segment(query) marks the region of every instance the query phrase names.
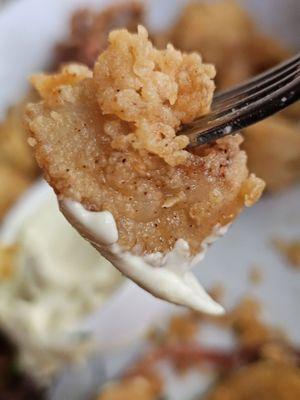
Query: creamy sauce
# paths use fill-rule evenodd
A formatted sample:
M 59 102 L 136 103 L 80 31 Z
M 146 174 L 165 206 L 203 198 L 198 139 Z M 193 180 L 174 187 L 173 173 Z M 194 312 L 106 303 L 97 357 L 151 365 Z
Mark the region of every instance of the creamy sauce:
M 199 253 L 194 257 L 190 255 L 190 251 L 188 243 L 184 239 L 179 239 L 172 250 L 166 254 L 158 253 L 139 255 L 132 252 L 122 250 L 118 243 L 118 237 L 116 223 L 112 214 L 106 211 L 96 212 L 88 212 L 81 204 L 68 200 L 61 200 L 61 208 L 66 217 L 78 230 L 81 234 L 85 237 L 117 268 L 125 275 L 134 281 L 139 285 L 154 295 L 170 302 L 189 307 L 195 310 L 212 314 L 222 314 L 224 311 L 223 307 L 214 301 L 207 293 L 190 271 L 190 268 L 203 259 L 208 246 L 219 237 L 226 233 L 228 226 L 222 226 L 217 225 L 210 236 L 203 242 Z M 101 224 L 102 219 L 106 221 L 106 224 Z
M 16 239 L 20 249 L 19 254 L 15 259 L 13 273 L 9 280 L 1 281 L 0 302 L 0 320 L 1 326 L 18 345 L 21 365 L 40 382 L 46 381 L 64 365 L 66 361 L 71 362 L 85 357 L 91 345 L 91 338 L 81 333 L 80 326 L 82 321 L 101 306 L 120 285 L 123 281 L 122 275 L 88 243 L 84 241 L 74 228 L 69 225 L 58 209 L 56 196 L 52 195 L 53 197 L 45 202 L 23 225 Z M 104 214 L 96 221 L 104 227 L 108 224 L 112 229 L 112 225 L 109 215 Z M 113 239 L 111 230 L 101 237 L 107 241 Z
M 110 212 L 105 211 L 98 213 L 94 213 L 90 212 L 83 207 L 80 203 L 70 200 L 65 200 L 65 206 L 69 211 L 71 213 L 76 216 L 77 221 L 84 227 L 89 226 L 89 229 L 94 238 L 102 244 L 107 245 L 112 244 L 118 241 L 118 232 L 116 224 L 114 218 Z

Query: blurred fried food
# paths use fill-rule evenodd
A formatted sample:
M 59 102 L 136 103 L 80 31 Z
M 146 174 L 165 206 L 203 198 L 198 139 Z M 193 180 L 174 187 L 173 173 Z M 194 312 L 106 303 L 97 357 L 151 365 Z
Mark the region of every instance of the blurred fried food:
M 0 220 L 4 217 L 7 211 L 23 192 L 29 187 L 31 183 L 31 179 L 27 177 L 16 169 L 12 167 L 7 163 L 0 163 Z
M 289 265 L 295 268 L 299 268 L 300 266 L 300 240 L 296 239 L 288 241 L 280 238 L 275 238 L 273 241 L 274 246 L 276 247 L 277 251 L 281 253 L 282 257 L 283 255 L 287 261 Z
M 37 96 L 32 93 L 30 93 L 19 103 L 9 109 L 5 118 L 0 124 L 0 221 L 9 209 L 23 192 L 29 187 L 31 183 L 37 176 L 39 171 L 32 151 L 27 142 L 27 133 L 22 119 L 25 106 L 29 100 L 32 100 Z
M 300 128 L 296 123 L 287 119 L 282 116 L 276 116 L 251 127 L 247 128 L 244 132 L 245 141 L 243 147 L 248 156 L 248 166 L 250 171 L 254 171 L 260 177 L 267 182 L 267 186 L 270 191 L 275 191 L 283 188 L 295 182 L 300 179 Z
M 207 371 L 208 365 L 215 374 L 215 380 L 206 393 L 198 398 L 202 400 L 298 400 L 300 395 L 300 384 L 299 351 L 292 346 L 285 334 L 276 328 L 265 323 L 262 318 L 260 303 L 250 297 L 246 297 L 225 316 L 214 317 L 192 312 L 172 316 L 166 329 L 156 328 L 155 337 L 160 339 L 151 341 L 152 346 L 131 365 L 123 377 L 105 385 L 98 400 L 137 400 L 144 399 L 159 400 L 167 387 L 165 377 L 160 368 L 161 362 L 168 362 L 176 374 L 191 371 Z M 200 344 L 198 333 L 208 324 L 231 333 L 235 343 L 231 351 L 222 350 L 222 346 L 211 347 Z M 177 335 L 174 342 L 174 326 L 176 333 L 185 331 L 184 335 Z
M 280 363 L 260 362 L 249 366 L 235 373 L 231 376 L 220 383 L 207 398 L 207 400 L 298 400 L 300 397 L 300 369 L 295 367 L 284 365 Z
M 106 47 L 109 32 L 114 29 L 119 28 L 126 28 L 130 31 L 136 31 L 138 24 L 144 23 L 144 8 L 139 2 L 129 1 L 109 7 L 99 12 L 86 9 L 82 9 L 75 12 L 72 18 L 71 23 L 70 35 L 68 39 L 57 46 L 57 58 L 55 64 L 56 67 L 62 63 L 74 61 L 82 63 L 92 67 L 98 56 Z
M 109 385 L 104 389 L 98 400 L 138 400 L 136 399 L 145 400 L 157 400 L 159 395 L 161 394 L 161 386 L 156 384 L 158 383 L 152 380 L 148 377 L 139 376 L 123 380 L 120 382 L 116 382 Z
M 13 276 L 14 272 L 14 265 L 16 256 L 18 252 L 18 246 L 16 245 L 12 245 L 10 246 L 0 246 L 0 281 L 9 279 Z
M 21 174 L 30 179 L 36 177 L 38 170 L 36 162 L 31 148 L 27 142 L 27 133 L 22 119 L 25 107 L 28 102 L 35 99 L 36 95 L 32 94 L 28 94 L 22 101 L 9 109 L 4 120 L 0 125 L 0 164 L 6 164 L 17 171 Z

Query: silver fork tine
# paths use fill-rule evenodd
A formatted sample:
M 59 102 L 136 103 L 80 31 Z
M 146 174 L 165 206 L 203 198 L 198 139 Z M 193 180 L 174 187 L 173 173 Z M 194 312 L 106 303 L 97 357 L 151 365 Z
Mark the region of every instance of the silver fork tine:
M 214 98 L 213 110 L 215 111 L 218 109 L 224 109 L 228 105 L 239 100 L 239 98 L 243 98 L 252 94 L 254 94 L 263 89 L 277 83 L 282 79 L 283 81 L 292 75 L 296 73 L 299 67 L 300 56 L 296 64 L 296 60 L 292 65 L 287 65 L 285 69 L 280 69 L 280 71 L 275 70 L 273 74 L 269 74 L 265 76 L 265 79 L 258 79 L 256 82 L 254 79 L 251 85 L 245 85 L 238 91 L 234 94 L 229 96 L 224 95 L 222 99 L 219 99 L 218 95 Z M 242 88 L 245 86 L 247 88 Z
M 212 112 L 208 115 L 198 120 L 193 121 L 189 126 L 199 126 L 199 121 L 205 122 L 207 124 L 216 121 L 222 117 L 229 114 L 231 112 L 235 112 L 246 106 L 250 105 L 257 100 L 272 93 L 288 84 L 289 82 L 293 81 L 299 72 L 299 66 L 296 66 L 293 71 L 286 75 L 280 75 L 275 81 L 268 79 L 265 85 L 261 84 L 256 89 L 255 86 L 250 93 L 246 92 L 238 97 L 231 97 L 231 91 L 227 91 L 228 95 L 232 100 L 228 102 L 224 100 L 222 103 L 223 107 L 218 108 L 212 107 Z
M 296 69 L 286 76 L 278 78 L 276 80 L 269 82 L 265 85 L 258 86 L 258 87 L 253 89 L 250 93 L 246 92 L 245 95 L 241 95 L 237 98 L 234 98 L 234 101 L 224 102 L 222 104 L 222 108 L 212 109 L 212 114 L 210 114 L 209 120 L 219 118 L 231 111 L 236 111 L 262 97 L 262 96 L 266 96 L 271 93 L 282 87 L 292 81 L 298 73 L 298 69 Z
M 249 80 L 245 83 L 234 87 L 230 90 L 231 97 L 238 95 L 245 92 L 250 89 L 256 86 L 262 82 L 262 83 L 266 82 L 269 77 L 272 78 L 289 70 L 290 66 L 292 68 L 299 65 L 300 54 L 297 55 L 284 62 L 283 62 L 272 68 L 256 76 Z M 228 99 L 228 91 L 224 91 L 226 92 L 217 93 L 215 97 L 214 102 L 217 104 L 224 99 Z
M 229 134 L 232 134 L 281 110 L 296 101 L 300 98 L 300 54 L 277 67 L 253 79 L 242 86 L 216 96 L 218 107 L 213 107 L 211 113 L 207 116 L 198 119 L 190 124 L 183 126 L 179 134 L 184 134 L 190 137 L 190 147 L 211 142 Z

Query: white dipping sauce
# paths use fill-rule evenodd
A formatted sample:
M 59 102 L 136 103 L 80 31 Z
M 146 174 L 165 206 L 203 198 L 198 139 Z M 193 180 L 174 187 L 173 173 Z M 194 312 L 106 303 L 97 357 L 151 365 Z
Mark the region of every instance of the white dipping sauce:
M 76 228 L 86 238 L 117 268 L 125 275 L 142 287 L 159 298 L 206 313 L 217 315 L 224 313 L 224 308 L 212 299 L 189 270 L 198 262 L 203 259 L 208 245 L 227 232 L 228 226 L 216 226 L 210 236 L 202 243 L 200 253 L 191 257 L 188 243 L 182 239 L 177 240 L 173 249 L 165 254 L 159 252 L 151 254 L 139 255 L 129 251 L 122 250 L 118 243 L 118 233 L 116 223 L 112 214 L 108 211 L 94 212 L 88 211 L 79 203 L 69 200 L 61 200 L 61 208 L 66 217 Z
M 83 320 L 101 306 L 120 285 L 123 281 L 122 275 L 104 258 L 99 256 L 98 252 L 85 242 L 72 226 L 68 224 L 58 209 L 55 195 L 49 199 L 33 213 L 23 225 L 17 237 L 17 243 L 20 249 L 19 254 L 14 263 L 14 269 L 12 275 L 9 279 L 1 280 L 0 303 L 0 322 L 1 326 L 18 346 L 20 359 L 23 368 L 36 378 L 40 382 L 46 382 L 67 362 L 73 362 L 85 357 L 91 344 L 91 338 L 82 335 L 80 331 L 80 325 Z M 96 220 L 103 228 L 109 225 L 108 233 L 101 236 L 107 241 L 116 237 L 112 235 L 113 224 L 108 212 Z
M 114 243 L 118 241 L 118 232 L 116 224 L 114 218 L 111 213 L 107 211 L 99 212 L 90 212 L 83 207 L 80 203 L 70 200 L 65 200 L 64 205 L 69 212 L 75 216 L 76 216 L 76 220 L 82 224 L 85 229 L 88 225 L 91 233 L 95 239 L 97 239 L 100 243 L 108 245 Z

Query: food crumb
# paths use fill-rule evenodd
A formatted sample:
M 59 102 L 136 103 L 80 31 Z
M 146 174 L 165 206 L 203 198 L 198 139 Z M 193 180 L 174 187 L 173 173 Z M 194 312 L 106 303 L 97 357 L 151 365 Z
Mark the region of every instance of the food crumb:
M 238 339 L 239 343 L 245 346 L 255 346 L 261 344 L 276 338 L 280 335 L 274 328 L 270 329 L 261 319 L 261 304 L 257 300 L 250 297 L 245 297 L 235 309 L 224 318 L 225 322 L 230 326 Z
M 186 314 L 178 315 L 174 315 L 170 320 L 167 331 L 166 336 L 168 340 L 168 343 L 181 342 L 188 342 L 194 339 L 198 331 L 198 320 L 196 314 L 192 313 L 188 313 Z
M 0 282 L 4 280 L 7 280 L 11 278 L 14 273 L 14 265 L 16 256 L 18 251 L 18 247 L 15 245 L 11 245 L 13 246 L 1 246 L 0 249 Z
M 131 400 L 139 398 L 145 400 L 156 400 L 157 396 L 160 392 L 160 388 L 158 389 L 156 384 L 151 381 L 145 377 L 138 376 L 131 379 L 126 379 L 120 382 L 116 382 L 112 383 L 105 388 L 98 398 L 98 400 Z
M 249 273 L 249 281 L 253 284 L 259 284 L 261 283 L 263 279 L 263 275 L 261 266 L 257 265 L 253 265 L 250 270 Z
M 274 245 L 278 252 L 282 254 L 288 262 L 290 266 L 294 267 L 295 268 L 300 268 L 300 240 L 297 240 L 299 239 L 289 241 L 278 238 L 274 238 L 272 241 Z
M 262 180 L 256 177 L 256 175 L 252 173 L 244 183 L 243 186 L 241 193 L 244 195 L 244 203 L 246 207 L 250 207 L 258 201 L 258 200 L 261 196 L 265 188 L 265 182 Z
M 219 303 L 221 303 L 224 298 L 225 292 L 225 287 L 220 283 L 212 287 L 209 291 L 210 296 L 214 299 L 213 300 Z
M 294 364 L 296 360 L 295 359 L 293 352 L 288 347 L 288 346 L 283 343 L 269 342 L 264 345 L 261 350 L 261 354 L 262 358 L 268 361 L 271 361 L 275 363 L 290 365 Z
M 27 141 L 28 141 L 28 144 L 32 147 L 34 147 L 37 143 L 36 139 L 32 137 L 29 137 Z

